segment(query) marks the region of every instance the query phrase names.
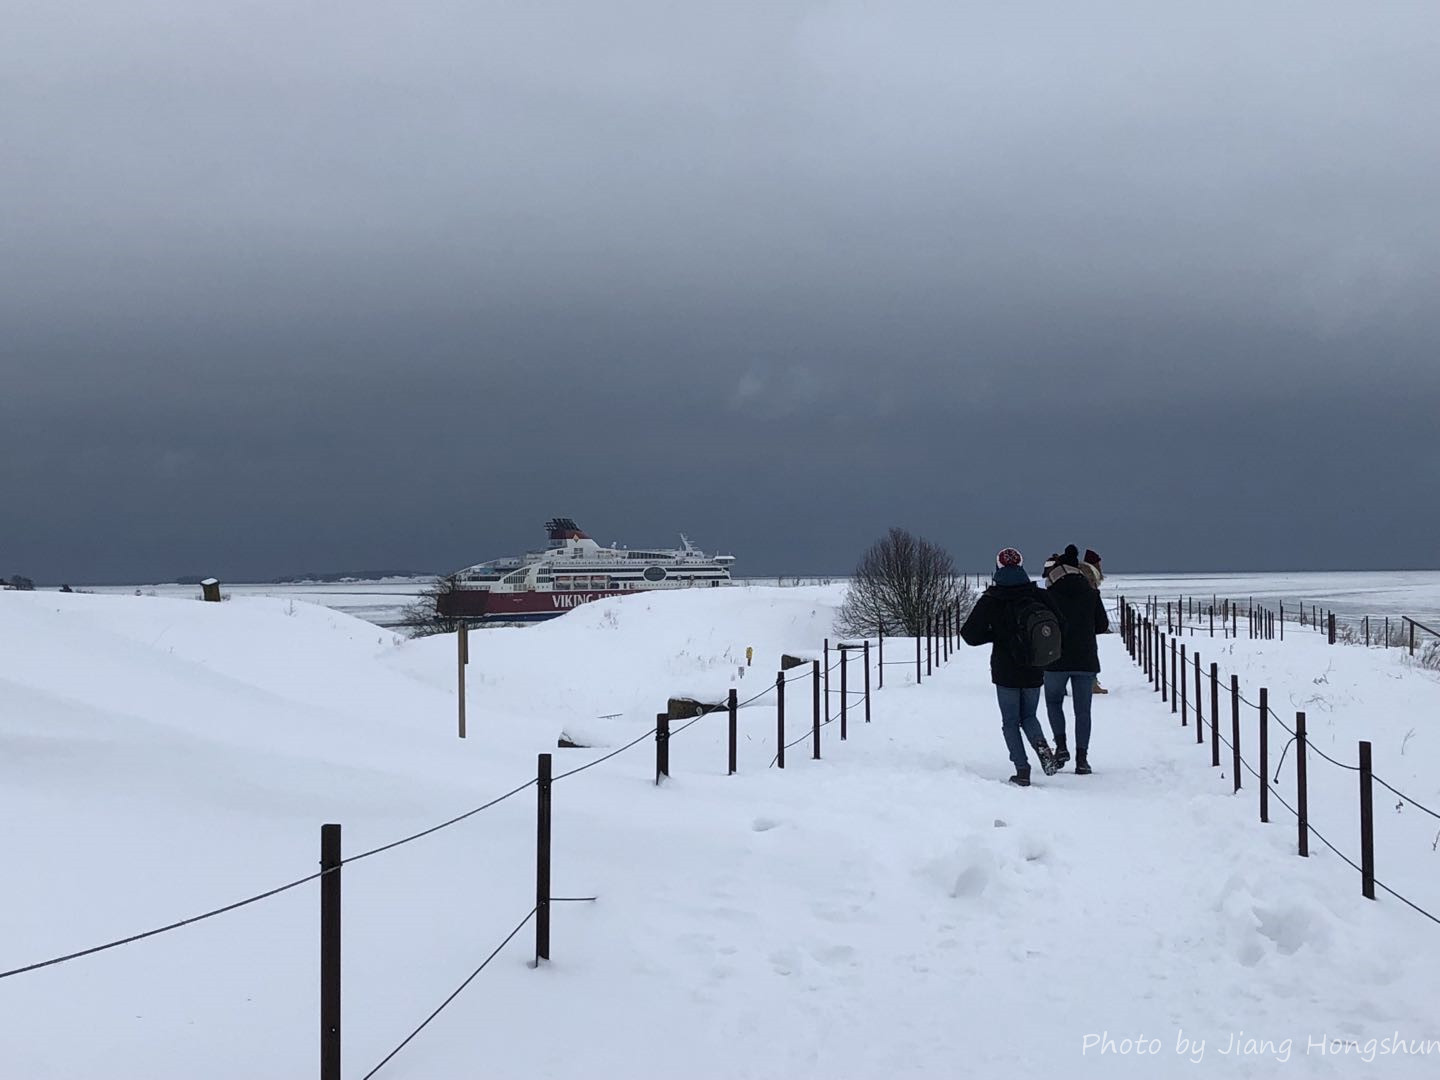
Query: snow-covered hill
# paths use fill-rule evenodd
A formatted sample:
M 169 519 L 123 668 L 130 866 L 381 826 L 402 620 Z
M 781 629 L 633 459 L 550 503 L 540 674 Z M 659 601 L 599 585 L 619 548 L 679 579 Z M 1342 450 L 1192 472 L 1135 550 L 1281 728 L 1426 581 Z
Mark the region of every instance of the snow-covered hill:
M 773 697 L 742 712 L 740 774 L 725 777 L 724 718 L 707 717 L 672 742 L 672 781 L 654 788 L 649 742 L 555 785 L 555 895 L 600 898 L 556 907 L 551 965 L 532 971 L 524 932 L 380 1077 L 822 1077 L 961 1076 L 1354 1075 L 1369 1038 L 1437 1039 L 1440 928 L 1394 901 L 1364 902 L 1353 872 L 1321 846 L 1309 861 L 1295 857 L 1292 823 L 1256 824 L 1251 780 L 1237 797 L 1109 638 L 1102 645 L 1111 695 L 1098 701 L 1092 777 L 1064 774 L 1013 790 L 983 655 L 967 649 L 918 688 L 906 666 L 889 667 L 869 725 L 854 721 L 847 744 L 829 727 L 821 763 L 793 751 L 785 773 L 767 767 L 775 749 Z M 539 627 L 472 634 L 468 740 L 455 739 L 454 638 L 407 642 L 359 620 L 302 602 L 241 598 L 219 605 L 145 597 L 0 594 L 0 866 L 0 971 L 157 925 L 313 872 L 321 822 L 341 821 L 352 854 L 452 817 L 533 777 L 536 752 L 555 752 L 558 772 L 604 752 L 554 749 L 563 728 L 614 748 L 646 730 L 671 694 L 758 693 L 782 652 L 817 655 L 842 590 L 818 587 L 664 593 L 593 604 Z M 313 883 L 198 925 L 0 982 L 0 1077 L 241 1078 L 316 1075 L 318 894 Z M 477 966 L 533 904 L 534 797 L 528 791 L 453 827 L 345 869 L 345 1075 L 362 1077 Z M 1348 762 L 1356 738 L 1374 739 L 1377 773 L 1435 807 L 1440 739 L 1428 725 L 1440 684 L 1375 652 L 1243 640 L 1199 648 L 1247 688 L 1268 684 L 1276 709 L 1307 708 L 1316 745 Z M 1434 910 L 1440 903 L 1440 862 L 1422 813 L 1378 802 L 1379 876 Z M 1355 848 L 1354 775 L 1317 762 L 1311 765 L 1311 821 L 1344 848 Z M 1385 1056 L 1377 1043 L 1373 1068 L 1384 1075 L 1432 1076 L 1440 1058 Z M 1260 1055 L 1221 1053 L 1239 1032 L 1273 1045 Z M 793 731 L 809 722 L 808 686 L 788 697 Z M 1117 1052 L 1139 1035 L 1160 1040 L 1158 1056 Z M 1177 1038 L 1207 1043 L 1198 1065 L 1176 1053 Z M 1348 1055 L 1314 1045 L 1334 1037 L 1359 1043 Z M 748 645 L 756 665 L 736 682 Z

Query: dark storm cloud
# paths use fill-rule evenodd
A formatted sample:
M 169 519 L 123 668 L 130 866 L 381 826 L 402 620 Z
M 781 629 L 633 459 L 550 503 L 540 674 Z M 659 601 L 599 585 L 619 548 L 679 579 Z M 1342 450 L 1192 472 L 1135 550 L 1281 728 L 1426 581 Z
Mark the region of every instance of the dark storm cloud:
M 1436 525 L 1440 232 L 1439 67 L 1440 19 L 1432 5 L 1104 5 L 802 4 L 151 3 L 57 3 L 10 15 L 0 46 L 0 366 L 0 571 L 53 579 L 148 578 L 210 569 L 234 577 L 347 567 L 451 566 L 529 543 L 546 515 L 570 512 L 603 538 L 653 543 L 681 527 L 755 571 L 841 570 L 877 532 L 902 522 L 948 543 L 966 565 L 984 565 L 1002 542 L 1047 550 L 1071 539 L 1107 550 L 1116 569 L 1432 565 Z

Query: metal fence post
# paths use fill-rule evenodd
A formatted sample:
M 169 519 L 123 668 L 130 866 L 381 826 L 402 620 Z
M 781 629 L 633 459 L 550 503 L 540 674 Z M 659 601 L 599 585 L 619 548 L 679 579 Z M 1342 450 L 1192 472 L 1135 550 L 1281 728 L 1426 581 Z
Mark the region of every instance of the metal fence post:
M 1367 899 L 1375 900 L 1374 842 L 1373 827 L 1372 776 L 1371 742 L 1359 741 L 1360 822 L 1361 842 L 1362 892 Z
M 728 727 L 728 775 L 734 775 L 738 770 L 738 695 L 736 689 L 731 687 L 727 697 Z
M 535 924 L 535 962 L 538 968 L 540 960 L 548 960 L 550 956 L 551 851 L 551 817 L 552 759 L 550 753 L 540 753 L 537 764 L 537 820 Z
M 1173 716 L 1178 710 L 1178 705 L 1176 689 L 1177 655 L 1177 640 L 1172 636 L 1169 642 L 1169 660 L 1170 666 L 1169 670 L 1170 696 L 1171 710 Z M 1180 673 L 1182 682 L 1184 673 L 1182 669 Z
M 865 723 L 871 723 L 871 700 L 869 646 L 869 642 L 867 638 L 863 645 L 864 675 L 864 682 L 863 686 L 865 709 Z
M 884 644 L 885 638 L 883 621 L 878 625 L 878 633 L 877 650 L 878 654 L 877 661 L 877 689 L 883 689 L 884 669 Z
M 922 681 L 922 642 L 919 634 L 919 630 L 924 628 L 917 628 L 917 635 L 915 641 L 915 645 L 916 653 L 915 657 L 916 673 L 916 680 L 918 686 Z M 828 702 L 827 704 L 827 717 L 828 715 Z
M 933 652 L 934 630 L 934 617 L 930 616 L 926 620 L 924 628 L 925 632 L 925 659 L 927 676 L 933 674 Z
M 830 706 L 830 665 L 829 661 L 830 649 L 829 639 L 825 637 L 823 651 L 823 666 L 822 670 L 825 718 L 827 724 L 830 716 L 829 710 Z
M 662 777 L 669 778 L 668 740 L 669 736 L 669 720 L 668 713 L 657 713 L 655 736 L 655 785 L 659 785 Z
M 1188 706 L 1187 695 L 1188 675 L 1187 648 L 1186 644 L 1182 643 L 1179 647 L 1179 671 L 1178 686 L 1180 697 L 1180 715 L 1182 727 L 1187 726 L 1188 722 Z
M 1260 786 L 1259 809 L 1261 823 L 1269 823 L 1269 786 L 1270 782 L 1268 765 L 1269 759 L 1268 736 L 1268 688 L 1261 687 L 1259 694 L 1259 758 Z
M 820 665 L 818 661 L 812 661 L 812 757 L 816 760 L 821 759 L 821 694 Z
M 1210 718 L 1211 728 L 1212 756 L 1212 766 L 1217 768 L 1220 764 L 1220 746 L 1218 736 L 1218 697 L 1219 691 L 1218 664 L 1213 662 L 1210 666 L 1211 696 L 1211 714 Z
M 1304 712 L 1296 712 L 1296 790 L 1297 806 L 1298 854 L 1303 857 L 1308 857 L 1308 809 L 1306 720 Z
M 848 657 L 851 650 L 846 645 L 840 645 L 840 741 L 846 741 L 848 737 L 847 717 L 848 705 Z
M 341 1080 L 341 991 L 341 871 L 342 861 L 340 824 L 323 824 L 321 834 L 321 884 L 320 985 L 321 995 L 320 1024 L 320 1080 Z
M 1203 744 L 1203 697 L 1200 653 L 1197 650 L 1193 657 L 1194 667 L 1195 710 L 1196 718 L 1195 732 L 1197 744 Z
M 1242 788 L 1241 768 L 1240 725 L 1240 700 L 1238 675 L 1232 673 L 1231 682 L 1232 706 L 1232 756 L 1233 790 L 1238 793 Z
M 783 671 L 777 672 L 776 681 L 777 705 L 777 764 L 780 769 L 785 768 L 785 676 Z

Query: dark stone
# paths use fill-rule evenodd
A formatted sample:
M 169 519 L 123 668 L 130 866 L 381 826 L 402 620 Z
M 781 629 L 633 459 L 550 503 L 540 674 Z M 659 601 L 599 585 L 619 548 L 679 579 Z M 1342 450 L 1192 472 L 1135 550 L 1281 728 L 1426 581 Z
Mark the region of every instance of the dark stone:
M 703 703 L 694 699 L 671 697 L 668 702 L 668 718 L 672 720 L 692 718 L 714 712 L 725 711 L 727 707 L 726 703 L 714 704 Z

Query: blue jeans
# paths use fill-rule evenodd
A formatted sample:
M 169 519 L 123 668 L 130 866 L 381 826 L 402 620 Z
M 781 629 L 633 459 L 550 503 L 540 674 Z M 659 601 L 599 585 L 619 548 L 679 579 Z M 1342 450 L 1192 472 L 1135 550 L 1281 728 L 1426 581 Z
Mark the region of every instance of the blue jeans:
M 1054 738 L 1058 743 L 1066 740 L 1066 719 L 1063 706 L 1068 684 L 1072 698 L 1075 717 L 1076 753 L 1087 753 L 1091 730 L 1091 711 L 1095 672 L 1064 672 L 1046 670 L 1044 674 L 1044 689 L 1048 717 Z
M 1032 746 L 1045 741 L 1043 731 L 1037 719 L 1037 710 L 1042 688 L 1019 688 L 995 686 L 1002 719 L 1002 730 L 1011 760 L 1017 769 L 1028 769 L 1029 763 L 1021 733 L 1021 728 Z

